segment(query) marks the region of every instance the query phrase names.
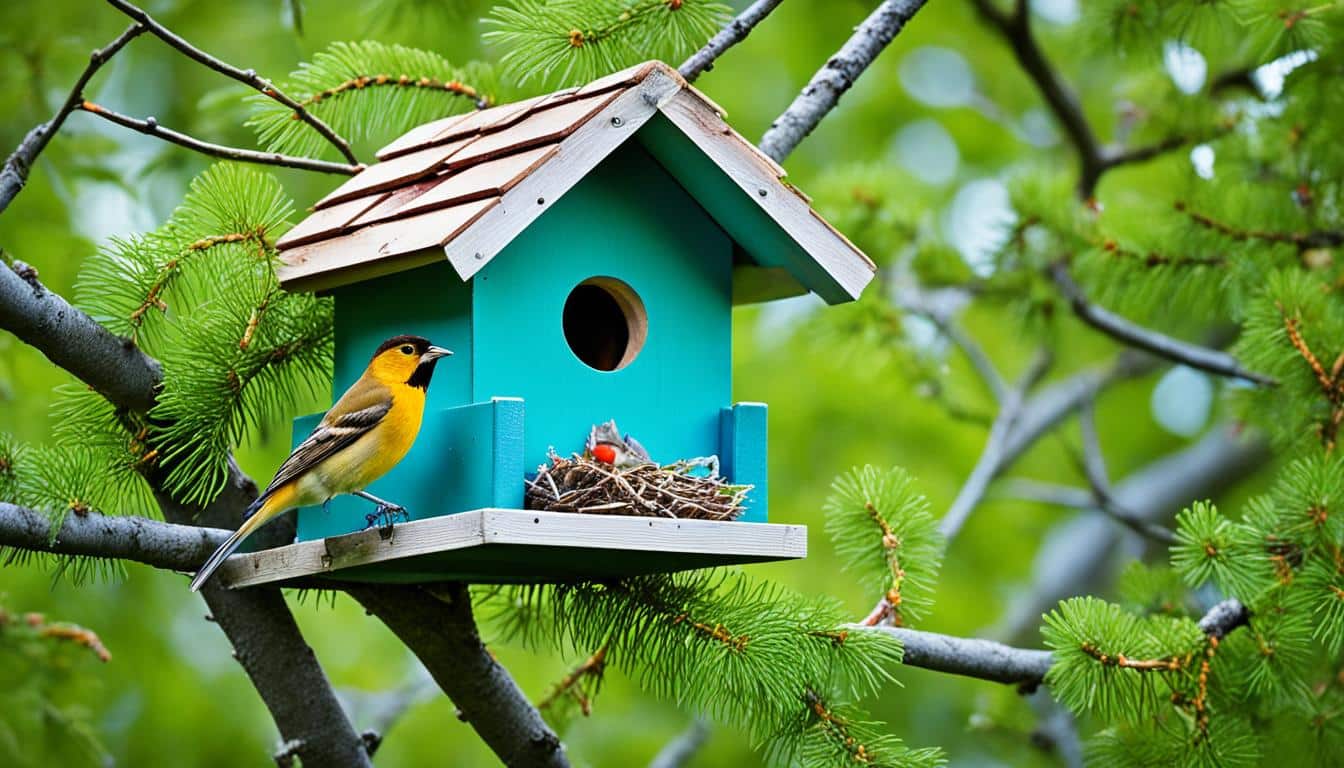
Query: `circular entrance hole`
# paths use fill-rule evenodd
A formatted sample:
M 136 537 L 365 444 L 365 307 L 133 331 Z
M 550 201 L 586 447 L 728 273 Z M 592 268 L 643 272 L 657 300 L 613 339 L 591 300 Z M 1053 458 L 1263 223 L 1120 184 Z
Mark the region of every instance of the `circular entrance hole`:
M 613 277 L 593 277 L 582 282 L 571 291 L 565 303 L 563 313 L 563 329 L 566 340 L 574 354 L 589 367 L 603 371 L 614 371 L 625 367 L 637 357 L 647 338 L 647 315 L 642 300 L 628 284 Z

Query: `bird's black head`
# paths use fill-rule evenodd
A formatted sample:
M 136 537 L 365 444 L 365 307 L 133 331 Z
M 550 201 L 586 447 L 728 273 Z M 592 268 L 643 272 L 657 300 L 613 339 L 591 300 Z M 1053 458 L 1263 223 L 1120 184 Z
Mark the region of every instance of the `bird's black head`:
M 384 341 L 375 352 L 370 367 L 386 378 L 396 381 L 402 381 L 411 386 L 427 390 L 438 359 L 453 354 L 449 350 L 435 346 L 423 337 L 411 335 L 399 335 Z

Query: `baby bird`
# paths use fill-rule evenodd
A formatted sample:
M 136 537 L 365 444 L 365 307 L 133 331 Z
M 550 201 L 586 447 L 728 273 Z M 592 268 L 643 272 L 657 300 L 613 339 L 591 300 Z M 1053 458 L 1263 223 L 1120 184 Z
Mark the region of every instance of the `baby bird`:
M 335 403 L 312 433 L 300 443 L 283 463 L 269 485 L 249 507 L 239 528 L 214 552 L 193 578 L 190 589 L 196 592 L 253 531 L 289 509 L 325 503 L 338 494 L 355 494 L 378 505 L 378 515 L 405 511 L 400 507 L 369 494 L 363 489 L 394 467 L 410 450 L 420 430 L 427 391 L 437 360 L 453 353 L 418 336 L 404 335 L 391 338 L 379 345 L 363 375 Z

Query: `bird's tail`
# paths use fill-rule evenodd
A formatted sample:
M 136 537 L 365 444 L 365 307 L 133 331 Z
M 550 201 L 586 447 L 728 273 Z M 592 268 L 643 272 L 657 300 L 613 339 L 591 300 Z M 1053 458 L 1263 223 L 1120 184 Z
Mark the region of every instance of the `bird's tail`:
M 274 516 L 274 510 L 267 507 L 275 506 L 266 502 L 273 501 L 273 497 L 263 496 L 255 500 L 246 511 L 243 522 L 235 532 L 212 554 L 198 571 L 190 584 L 191 592 L 196 592 L 224 562 L 229 556 L 233 554 L 249 535 Z

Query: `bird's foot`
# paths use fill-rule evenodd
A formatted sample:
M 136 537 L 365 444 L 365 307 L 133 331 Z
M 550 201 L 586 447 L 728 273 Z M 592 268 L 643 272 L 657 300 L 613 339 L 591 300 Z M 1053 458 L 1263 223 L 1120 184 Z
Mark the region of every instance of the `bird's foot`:
M 377 525 L 382 538 L 389 538 L 396 522 L 409 522 L 411 518 L 406 509 L 400 505 L 390 504 L 379 504 L 375 512 L 366 515 L 366 530 Z

